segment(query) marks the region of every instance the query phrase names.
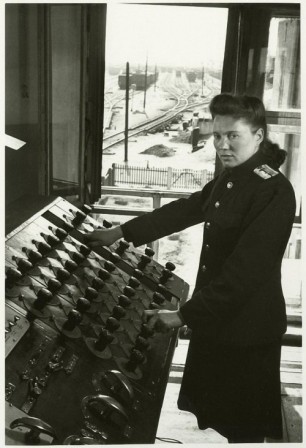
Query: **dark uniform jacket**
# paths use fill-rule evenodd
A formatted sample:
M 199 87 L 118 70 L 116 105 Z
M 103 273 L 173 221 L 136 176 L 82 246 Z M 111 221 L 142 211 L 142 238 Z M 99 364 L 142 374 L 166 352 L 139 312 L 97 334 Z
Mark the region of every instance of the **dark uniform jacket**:
M 200 339 L 215 343 L 235 345 L 254 345 L 268 343 L 278 339 L 286 330 L 286 310 L 281 284 L 281 262 L 290 234 L 295 214 L 295 196 L 291 184 L 278 170 L 278 166 L 266 158 L 263 152 L 259 151 L 244 163 L 232 169 L 226 169 L 200 191 L 194 193 L 187 199 L 180 199 L 122 225 L 124 237 L 136 246 L 155 240 L 201 222 L 205 222 L 203 243 L 195 289 L 191 298 L 181 308 L 181 313 L 185 322 Z

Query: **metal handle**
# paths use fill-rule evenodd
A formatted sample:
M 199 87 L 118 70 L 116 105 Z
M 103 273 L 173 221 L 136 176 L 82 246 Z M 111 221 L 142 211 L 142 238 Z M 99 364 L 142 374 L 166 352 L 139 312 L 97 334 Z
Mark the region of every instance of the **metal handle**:
M 88 445 L 93 444 L 93 445 L 98 443 L 101 444 L 101 441 L 96 441 L 98 440 L 91 437 L 74 435 L 70 435 L 64 440 L 63 444 L 66 445 Z
M 93 395 L 84 397 L 82 401 L 82 411 L 85 418 L 90 418 L 90 413 L 88 407 L 94 403 L 100 403 L 104 405 L 106 409 L 105 413 L 101 414 L 102 419 L 104 414 L 106 419 L 110 414 L 112 412 L 118 413 L 121 416 L 128 422 L 128 417 L 123 407 L 117 400 L 112 397 L 105 395 L 97 394 L 99 395 Z
M 22 417 L 12 421 L 9 428 L 14 429 L 17 427 L 25 427 L 31 430 L 25 434 L 25 438 L 26 444 L 31 445 L 39 443 L 40 439 L 39 435 L 42 433 L 46 434 L 56 440 L 56 434 L 54 430 L 50 425 L 39 419 L 34 417 Z
M 112 376 L 116 378 L 123 389 L 127 392 L 130 402 L 133 403 L 134 399 L 134 392 L 131 384 L 127 378 L 122 372 L 115 370 L 109 370 L 105 372 L 105 378 L 110 377 Z

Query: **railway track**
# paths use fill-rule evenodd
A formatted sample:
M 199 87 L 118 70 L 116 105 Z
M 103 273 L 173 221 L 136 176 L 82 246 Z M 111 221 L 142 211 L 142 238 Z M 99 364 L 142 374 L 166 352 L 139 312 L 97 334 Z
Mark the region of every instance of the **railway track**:
M 146 120 L 134 126 L 129 129 L 128 138 L 135 136 L 143 132 L 148 131 L 165 123 L 169 122 L 179 114 L 183 112 L 191 106 L 197 106 L 207 104 L 215 94 L 216 90 L 214 87 L 210 87 L 210 93 L 199 102 L 191 102 L 191 97 L 199 91 L 199 86 L 193 89 L 182 85 L 174 85 L 168 81 L 161 87 L 175 98 L 176 98 L 176 104 L 167 111 L 152 119 Z M 123 129 L 109 136 L 106 136 L 103 140 L 103 151 L 119 143 L 123 142 L 125 138 Z M 117 104 L 123 99 L 119 100 L 115 103 Z

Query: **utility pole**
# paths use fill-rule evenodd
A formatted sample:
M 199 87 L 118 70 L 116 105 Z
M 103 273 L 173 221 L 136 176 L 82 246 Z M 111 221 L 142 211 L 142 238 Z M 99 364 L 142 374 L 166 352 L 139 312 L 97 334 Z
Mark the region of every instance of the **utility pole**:
M 144 92 L 144 99 L 143 108 L 145 112 L 146 101 L 146 97 L 147 83 L 147 74 L 148 62 L 148 58 L 146 58 L 145 75 Z
M 125 116 L 125 151 L 124 162 L 127 162 L 128 160 L 128 128 L 129 124 L 128 124 L 129 104 L 129 62 L 127 62 L 126 65 L 126 93 Z
M 157 73 L 157 67 L 155 63 L 155 68 L 154 83 L 154 91 L 156 91 L 156 87 Z

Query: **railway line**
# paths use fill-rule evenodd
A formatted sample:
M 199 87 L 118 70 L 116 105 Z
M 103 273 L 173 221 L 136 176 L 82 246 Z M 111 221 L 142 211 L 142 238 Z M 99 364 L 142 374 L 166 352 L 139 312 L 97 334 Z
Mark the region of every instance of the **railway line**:
M 183 79 L 173 79 L 173 74 L 167 74 L 160 83 L 160 87 L 174 98 L 175 98 L 176 104 L 158 116 L 144 121 L 130 128 L 129 127 L 128 139 L 143 132 L 148 131 L 154 128 L 171 121 L 174 117 L 183 112 L 191 106 L 197 106 L 207 104 L 217 91 L 216 87 L 212 85 L 209 87 L 210 93 L 199 101 L 195 102 L 191 100 L 199 90 L 199 85 L 193 87 Z M 124 129 L 103 138 L 103 151 L 119 143 L 123 142 L 125 138 Z M 118 97 L 112 98 L 112 108 L 124 99 L 125 95 L 123 95 L 123 98 Z

